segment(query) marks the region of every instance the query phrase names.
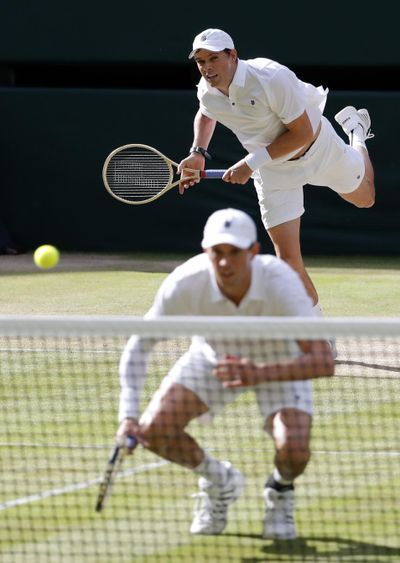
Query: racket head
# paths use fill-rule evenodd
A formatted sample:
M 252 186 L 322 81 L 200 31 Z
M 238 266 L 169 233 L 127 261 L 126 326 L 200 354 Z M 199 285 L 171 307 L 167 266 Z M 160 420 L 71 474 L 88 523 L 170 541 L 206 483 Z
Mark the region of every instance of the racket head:
M 117 148 L 110 153 L 104 162 L 102 174 L 104 186 L 113 197 L 122 202 L 133 205 L 145 204 L 156 199 L 179 182 L 173 183 L 174 173 L 174 167 L 178 165 L 155 148 L 142 144 L 129 144 Z

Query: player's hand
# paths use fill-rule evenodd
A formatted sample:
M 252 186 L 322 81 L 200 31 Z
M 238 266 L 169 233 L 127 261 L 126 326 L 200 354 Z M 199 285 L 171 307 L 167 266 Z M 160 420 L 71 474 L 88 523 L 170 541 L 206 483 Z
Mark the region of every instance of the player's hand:
M 222 178 L 226 182 L 236 184 L 245 184 L 250 178 L 253 172 L 247 164 L 244 159 L 242 159 L 227 170 L 226 171 Z
M 188 157 L 181 161 L 178 166 L 178 174 L 181 174 L 181 181 L 179 185 L 179 193 L 183 194 L 186 189 L 194 185 L 199 182 L 199 179 L 193 179 L 185 181 L 185 177 L 191 176 L 191 172 L 186 172 L 185 169 L 203 170 L 205 165 L 205 157 L 199 153 L 191 153 Z
M 140 434 L 140 430 L 139 425 L 137 420 L 133 418 L 125 418 L 121 423 L 116 434 L 115 438 L 117 443 L 125 445 L 124 446 L 127 454 L 131 454 L 141 440 L 139 439 Z M 128 438 L 132 438 L 135 440 L 128 440 Z
M 226 356 L 224 360 L 221 360 L 213 370 L 213 374 L 222 382 L 223 386 L 229 388 L 253 386 L 261 382 L 260 373 L 258 366 L 247 359 L 236 356 Z

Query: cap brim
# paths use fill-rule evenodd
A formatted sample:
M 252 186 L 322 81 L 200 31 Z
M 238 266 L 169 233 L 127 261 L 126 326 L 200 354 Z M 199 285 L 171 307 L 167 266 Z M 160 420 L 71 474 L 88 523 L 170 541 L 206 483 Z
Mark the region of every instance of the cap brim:
M 238 248 L 243 249 L 247 249 L 252 245 L 253 241 L 249 242 L 249 240 L 244 238 L 238 237 L 224 233 L 219 236 L 215 236 L 207 238 L 208 237 L 204 237 L 201 243 L 202 248 L 206 249 L 221 244 L 229 244 Z
M 224 50 L 224 48 L 216 47 L 212 48 L 212 46 L 200 46 L 192 50 L 188 57 L 190 60 L 194 56 L 196 52 L 203 49 L 212 52 L 216 52 L 214 53 L 220 52 Z

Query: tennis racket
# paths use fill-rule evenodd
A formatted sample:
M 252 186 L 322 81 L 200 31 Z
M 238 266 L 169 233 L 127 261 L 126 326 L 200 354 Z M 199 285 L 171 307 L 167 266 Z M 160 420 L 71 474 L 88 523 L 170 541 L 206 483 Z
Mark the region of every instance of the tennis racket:
M 102 174 L 104 184 L 109 193 L 118 200 L 127 204 L 136 205 L 149 203 L 155 200 L 180 183 L 181 179 L 174 180 L 178 164 L 173 161 L 154 148 L 141 144 L 129 144 L 118 148 L 111 152 L 105 161 Z M 226 170 L 206 170 L 202 171 L 187 169 L 191 174 L 184 178 L 188 180 L 192 180 L 204 178 L 215 179 L 221 179 Z
M 111 493 L 113 484 L 121 466 L 123 460 L 126 454 L 125 447 L 132 448 L 138 443 L 135 437 L 127 437 L 126 441 L 117 444 L 111 453 L 109 458 L 104 476 L 101 482 L 95 509 L 98 513 L 102 511 L 106 500 Z

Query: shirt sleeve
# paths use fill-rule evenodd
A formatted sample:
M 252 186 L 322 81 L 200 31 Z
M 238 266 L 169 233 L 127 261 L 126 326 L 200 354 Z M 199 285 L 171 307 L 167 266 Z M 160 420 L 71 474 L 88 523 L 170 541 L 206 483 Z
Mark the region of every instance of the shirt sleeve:
M 131 417 L 137 418 L 139 415 L 140 399 L 145 381 L 150 354 L 154 346 L 160 339 L 145 338 L 134 335 L 128 341 L 121 356 L 119 367 L 120 390 L 118 418 L 121 422 L 124 418 Z M 145 314 L 144 319 L 147 320 L 156 319 L 165 315 L 174 315 L 187 314 L 189 308 L 185 305 L 183 296 L 179 286 L 176 282 L 175 276 L 171 273 L 161 285 L 157 293 L 152 306 L 149 311 Z
M 303 114 L 306 109 L 306 102 L 303 88 L 300 82 L 294 73 L 285 67 L 277 71 L 268 83 L 266 91 L 272 111 L 280 118 L 282 122 L 286 124 L 292 122 Z
M 118 418 L 119 422 L 128 417 L 138 418 L 139 414 L 139 406 L 141 393 L 143 388 L 147 371 L 147 367 L 150 353 L 158 339 L 142 338 L 134 335 L 128 341 L 121 356 L 119 368 L 120 386 L 119 409 Z
M 314 316 L 312 299 L 307 293 L 299 274 L 295 271 L 284 261 L 276 258 L 273 273 L 270 279 L 269 287 L 270 291 L 269 298 L 273 304 L 273 315 L 282 316 L 311 317 Z

